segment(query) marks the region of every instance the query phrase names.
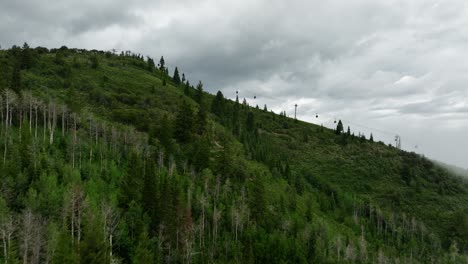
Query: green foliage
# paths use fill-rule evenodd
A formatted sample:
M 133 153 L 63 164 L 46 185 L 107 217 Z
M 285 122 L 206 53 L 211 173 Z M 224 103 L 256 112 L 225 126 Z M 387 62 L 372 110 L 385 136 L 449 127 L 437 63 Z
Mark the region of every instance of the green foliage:
M 159 64 L 158 64 L 160 71 L 165 72 L 166 72 L 165 64 L 165 60 L 164 60 L 163 56 L 161 56 Z
M 176 66 L 174 72 L 173 77 L 173 81 L 176 86 L 179 86 L 181 83 L 181 81 L 178 69 Z
M 175 80 L 166 83 L 167 68 L 162 57 L 156 71 L 153 60 L 145 61 L 140 54 L 77 50 L 64 47 L 57 49 L 31 48 L 27 45 L 0 52 L 1 117 L 7 116 L 5 103 L 8 95 L 10 124 L 3 121 L 0 136 L 0 239 L 11 231 L 11 242 L 0 245 L 0 262 L 73 263 L 350 263 L 396 262 L 405 263 L 463 263 L 468 249 L 468 182 L 421 156 L 376 143 L 360 135 L 357 141 L 349 129 L 344 133 L 341 120 L 335 131 L 289 118 L 284 111 L 279 115 L 243 104 L 226 99 L 220 91 L 215 96 L 203 92 L 201 81 L 195 90 L 186 80 L 183 89 L 174 89 Z M 21 82 L 14 94 L 9 89 L 15 73 Z M 98 60 L 98 67 L 82 67 L 94 57 Z M 26 248 L 24 241 L 32 242 Z
M 192 108 L 188 102 L 184 100 L 181 105 L 175 121 L 174 137 L 181 143 L 187 143 L 191 140 L 194 126 L 195 126 L 194 120 L 194 116 Z
M 339 120 L 335 131 L 336 134 L 339 135 L 342 133 L 343 133 L 344 130 L 343 125 L 341 121 L 342 120 Z
M 90 61 L 92 70 L 93 69 L 97 69 L 99 66 L 99 60 L 97 54 L 94 54 L 90 56 Z
M 203 94 L 203 85 L 201 81 L 199 81 L 199 83 L 197 85 L 195 93 L 195 100 L 198 104 L 202 104 Z

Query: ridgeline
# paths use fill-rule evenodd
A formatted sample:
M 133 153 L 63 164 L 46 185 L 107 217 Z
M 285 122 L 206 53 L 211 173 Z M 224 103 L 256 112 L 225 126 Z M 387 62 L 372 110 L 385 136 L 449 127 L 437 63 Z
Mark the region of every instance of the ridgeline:
M 468 184 L 466 180 L 423 157 L 344 131 L 343 124 L 332 130 L 273 113 L 266 106 L 261 108 L 226 99 L 221 92 L 212 95 L 204 91 L 202 82 L 194 81 L 193 86 L 177 67 L 170 76 L 163 57 L 157 66 L 153 59 L 129 52 L 117 54 L 95 50 L 31 48 L 27 44 L 0 51 L 1 130 L 0 135 L 0 263 L 25 263 L 466 263 L 468 258 Z

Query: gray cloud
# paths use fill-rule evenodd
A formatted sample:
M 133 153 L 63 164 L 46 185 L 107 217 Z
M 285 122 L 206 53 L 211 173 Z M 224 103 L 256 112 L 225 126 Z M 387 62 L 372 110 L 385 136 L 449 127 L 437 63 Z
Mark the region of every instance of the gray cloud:
M 462 132 L 468 128 L 468 88 L 468 64 L 468 29 L 468 4 L 461 0 L 373 1 L 369 0 L 291 1 L 219 1 L 215 0 L 153 1 L 111 1 L 71 0 L 54 3 L 45 3 L 32 0 L 14 1 L 0 1 L 0 43 L 3 47 L 28 41 L 33 46 L 57 47 L 63 45 L 88 48 L 133 50 L 157 58 L 163 54 L 172 69 L 176 64 L 193 83 L 202 79 L 208 91 L 222 90 L 226 96 L 233 98 L 237 90 L 254 104 L 265 104 L 276 111 L 286 110 L 292 113 L 294 103 L 299 103 L 299 118 L 333 127 L 334 118 L 344 119 L 356 132 L 373 133 L 390 143 L 394 134 L 400 133 L 408 150 L 414 150 L 414 145 L 419 144 L 418 152 L 468 168 L 468 163 L 459 156 L 467 156 L 468 148 L 460 149 L 458 142 L 466 142 Z M 452 135 L 443 138 L 436 135 Z M 387 133 L 376 132 L 377 128 Z M 321 118 L 314 118 L 316 112 Z

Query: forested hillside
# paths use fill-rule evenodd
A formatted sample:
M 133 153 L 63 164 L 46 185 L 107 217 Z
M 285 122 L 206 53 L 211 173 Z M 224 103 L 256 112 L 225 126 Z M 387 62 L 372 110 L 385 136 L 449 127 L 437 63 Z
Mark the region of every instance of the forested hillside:
M 215 96 L 204 92 L 202 82 L 189 79 L 177 69 L 170 75 L 163 58 L 156 64 L 153 59 L 129 52 L 119 53 L 62 48 L 57 49 L 31 48 L 26 45 L 0 51 L 1 130 L 0 138 L 0 262 L 5 263 L 468 263 L 468 181 L 425 158 L 354 134 L 341 120 L 337 129 L 332 130 L 273 113 L 265 107 L 251 106 L 244 100 L 227 100 L 220 91 Z

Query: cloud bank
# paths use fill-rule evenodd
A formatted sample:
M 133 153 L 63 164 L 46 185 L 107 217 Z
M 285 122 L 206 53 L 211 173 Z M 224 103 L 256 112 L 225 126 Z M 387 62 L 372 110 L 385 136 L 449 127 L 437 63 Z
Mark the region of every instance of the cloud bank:
M 17 1 L 8 0 L 0 2 L 0 46 L 5 47 L 26 42 L 33 46 L 58 47 L 64 45 L 83 48 L 130 50 L 157 58 L 163 54 L 171 68 L 178 66 L 192 82 L 202 80 L 211 93 L 221 89 L 227 97 L 234 98 L 236 89 L 253 104 L 266 105 L 277 112 L 285 110 L 293 114 L 294 104 L 298 103 L 298 118 L 332 127 L 334 118 L 341 119 L 356 132 L 373 133 L 376 139 L 392 142 L 394 134 L 401 134 L 405 149 L 423 153 L 430 157 L 468 168 L 468 142 L 465 132 L 468 128 L 468 45 L 468 2 L 460 0 L 424 0 L 406 1 L 402 0 L 292 1 L 267 0 L 253 1 L 186 0 L 180 1 L 112 1 L 70 0 L 51 3 L 31 0 Z

